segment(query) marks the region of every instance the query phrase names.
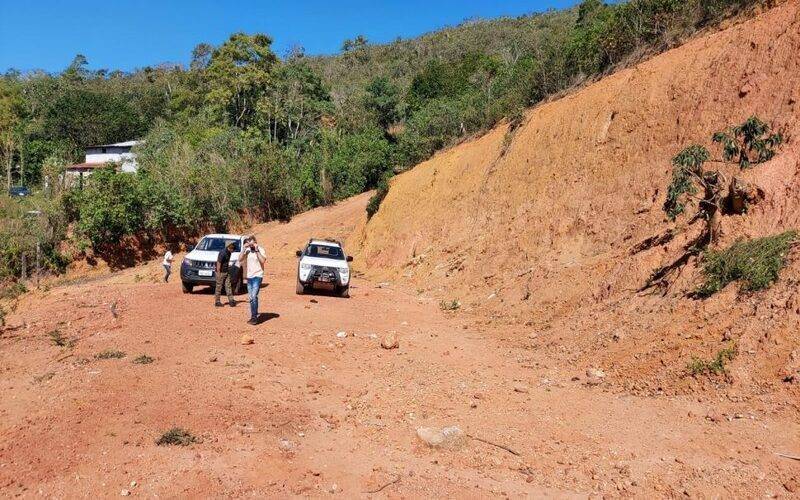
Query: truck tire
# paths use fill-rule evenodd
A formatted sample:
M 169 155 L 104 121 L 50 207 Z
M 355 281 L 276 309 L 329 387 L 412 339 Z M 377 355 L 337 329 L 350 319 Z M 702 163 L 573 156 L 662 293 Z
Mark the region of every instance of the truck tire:
M 303 284 L 301 283 L 299 279 L 296 282 L 296 294 L 299 295 L 303 295 L 305 292 L 305 288 Z
M 182 281 L 182 289 L 183 293 L 187 294 L 191 293 L 193 289 L 193 285 L 184 281 L 183 283 Z
M 343 298 L 348 298 L 350 297 L 349 292 L 349 286 L 344 286 L 346 287 L 342 287 L 339 291 L 339 296 Z

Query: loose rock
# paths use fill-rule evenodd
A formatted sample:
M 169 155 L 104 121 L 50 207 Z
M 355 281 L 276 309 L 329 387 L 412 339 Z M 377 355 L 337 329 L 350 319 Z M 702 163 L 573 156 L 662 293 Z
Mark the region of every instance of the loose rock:
M 587 379 L 586 384 L 590 386 L 594 386 L 599 385 L 602 383 L 606 376 L 602 370 L 594 368 L 589 368 L 586 372 Z
M 515 383 L 513 387 L 514 392 L 521 393 L 528 393 L 530 388 L 526 385 L 522 383 Z
M 418 438 L 430 447 L 439 448 L 449 448 L 457 445 L 464 439 L 464 433 L 459 427 L 455 426 L 441 428 L 421 427 L 417 429 L 417 434 Z
M 337 338 L 345 338 L 348 336 L 347 332 L 343 331 L 341 331 L 336 334 Z
M 382 338 L 381 343 L 381 347 L 386 350 L 399 348 L 399 340 L 396 334 L 392 333 L 389 333 Z
M 241 344 L 244 345 L 249 345 L 254 344 L 254 339 L 252 336 L 248 335 L 243 335 L 241 338 Z

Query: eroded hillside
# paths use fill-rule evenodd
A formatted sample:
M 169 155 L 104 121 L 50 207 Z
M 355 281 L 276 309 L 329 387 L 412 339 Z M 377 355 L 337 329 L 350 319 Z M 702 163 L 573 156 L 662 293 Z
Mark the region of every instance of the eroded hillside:
M 792 371 L 800 300 L 795 285 L 800 269 L 796 263 L 784 271 L 782 281 L 767 293 L 738 297 L 734 287 L 707 301 L 690 300 L 684 295 L 698 280 L 694 261 L 673 281 L 665 297 L 637 292 L 653 270 L 679 255 L 691 232 L 666 245 L 635 253 L 635 245 L 671 227 L 661 210 L 674 154 L 691 143 L 707 144 L 712 133 L 757 114 L 785 133 L 789 139 L 775 159 L 750 171 L 747 176 L 766 196 L 745 215 L 724 217 L 722 246 L 740 237 L 764 236 L 800 226 L 797 132 L 800 106 L 800 2 L 788 2 L 751 20 L 701 38 L 630 69 L 624 70 L 573 94 L 529 111 L 516 132 L 503 125 L 478 139 L 448 150 L 395 179 L 378 213 L 353 238 L 369 273 L 384 279 L 400 279 L 445 299 L 456 299 L 488 320 L 526 325 L 519 341 L 557 350 L 559 358 L 588 365 L 599 363 L 616 374 L 619 383 L 635 390 L 678 391 L 699 381 L 682 376 L 690 356 L 711 356 L 732 339 L 746 355 L 736 358 L 731 378 L 780 385 L 785 370 Z

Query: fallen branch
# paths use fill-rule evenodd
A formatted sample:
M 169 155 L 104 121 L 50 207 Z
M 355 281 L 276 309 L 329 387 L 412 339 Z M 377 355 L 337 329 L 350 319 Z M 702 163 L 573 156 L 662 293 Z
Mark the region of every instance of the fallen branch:
M 776 455 L 780 457 L 797 461 L 800 461 L 800 456 L 790 455 L 785 454 L 781 453 L 775 453 Z
M 520 453 L 504 445 L 493 442 L 467 433 L 467 437 L 481 442 L 504 450 L 516 456 L 521 456 Z
M 370 490 L 363 492 L 369 494 L 374 494 L 380 492 L 389 486 L 394 484 L 400 481 L 401 477 L 399 474 L 396 478 L 389 482 L 374 490 Z

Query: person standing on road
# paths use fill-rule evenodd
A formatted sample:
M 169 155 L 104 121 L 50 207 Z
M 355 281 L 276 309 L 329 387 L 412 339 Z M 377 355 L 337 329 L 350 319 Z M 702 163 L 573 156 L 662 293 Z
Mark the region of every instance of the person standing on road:
M 164 276 L 164 282 L 167 283 L 171 274 L 171 267 L 173 260 L 173 254 L 169 248 L 168 248 L 164 256 L 162 264 L 165 273 Z
M 247 324 L 258 325 L 258 296 L 263 279 L 264 273 L 264 265 L 266 258 L 264 250 L 258 246 L 255 236 L 250 235 L 245 240 L 245 247 L 239 257 L 239 261 L 247 278 L 247 284 L 250 303 L 250 311 L 251 317 Z
M 227 293 L 228 302 L 231 307 L 235 307 L 235 301 L 233 294 L 229 270 L 231 254 L 235 249 L 235 244 L 232 242 L 228 242 L 223 250 L 218 253 L 216 265 L 215 307 L 222 307 L 223 305 L 220 300 L 221 291 L 224 285 Z

